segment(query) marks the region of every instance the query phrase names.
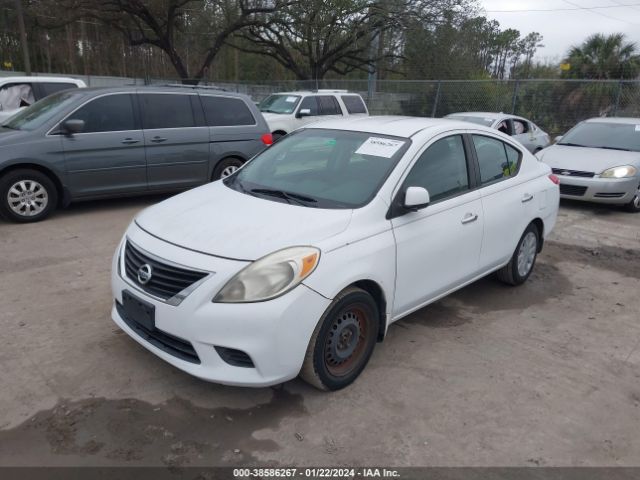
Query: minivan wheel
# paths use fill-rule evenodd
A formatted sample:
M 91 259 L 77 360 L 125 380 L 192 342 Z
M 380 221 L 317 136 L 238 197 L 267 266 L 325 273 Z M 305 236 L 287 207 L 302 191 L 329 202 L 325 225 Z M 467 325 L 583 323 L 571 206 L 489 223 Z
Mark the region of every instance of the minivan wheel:
M 496 272 L 498 279 L 505 283 L 516 286 L 524 283 L 529 277 L 533 270 L 539 249 L 540 235 L 538 229 L 534 224 L 530 224 L 523 234 L 508 264 Z
M 625 205 L 626 210 L 633 213 L 640 213 L 640 187 L 639 187 L 635 194 L 633 198 L 629 203 Z
M 227 158 L 220 161 L 216 166 L 213 173 L 212 178 L 212 182 L 226 177 L 232 174 L 242 166 L 244 162 L 237 158 Z
M 349 385 L 358 377 L 369 361 L 377 340 L 379 324 L 379 314 L 377 304 L 369 293 L 359 288 L 349 287 L 338 295 L 321 318 L 311 338 L 300 374 L 301 378 L 320 390 L 339 390 Z
M 0 213 L 9 220 L 22 223 L 36 222 L 45 219 L 56 209 L 58 195 L 55 185 L 48 176 L 36 170 L 26 169 L 22 169 L 9 172 L 0 179 Z

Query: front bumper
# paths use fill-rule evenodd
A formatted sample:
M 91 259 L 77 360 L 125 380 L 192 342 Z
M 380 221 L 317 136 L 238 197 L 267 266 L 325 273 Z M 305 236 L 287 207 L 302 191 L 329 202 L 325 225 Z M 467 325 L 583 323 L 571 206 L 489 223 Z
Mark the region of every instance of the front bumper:
M 319 319 L 331 301 L 302 284 L 281 297 L 269 301 L 243 304 L 228 304 L 212 303 L 212 298 L 227 281 L 247 263 L 224 259 L 189 251 L 162 241 L 132 225 L 125 237 L 158 257 L 187 266 L 193 266 L 213 273 L 177 306 L 170 305 L 145 293 L 132 281 L 119 272 L 118 263 L 122 259 L 118 253 L 114 256 L 112 275 L 112 289 L 115 300 L 111 315 L 114 322 L 131 337 L 154 354 L 183 371 L 200 378 L 218 383 L 242 386 L 268 386 L 284 382 L 297 376 L 301 368 L 309 341 Z M 122 293 L 124 289 L 155 307 L 155 326 L 160 332 L 192 346 L 200 363 L 186 360 L 164 348 L 160 348 L 126 322 L 117 306 L 122 303 Z M 217 351 L 216 346 L 237 350 L 247 354 L 253 363 L 253 367 L 236 366 L 226 362 Z
M 609 204 L 627 204 L 632 200 L 638 190 L 640 179 L 636 177 L 631 178 L 617 179 L 595 177 L 591 178 L 584 178 L 569 176 L 558 175 L 560 182 L 560 194 L 561 198 Z

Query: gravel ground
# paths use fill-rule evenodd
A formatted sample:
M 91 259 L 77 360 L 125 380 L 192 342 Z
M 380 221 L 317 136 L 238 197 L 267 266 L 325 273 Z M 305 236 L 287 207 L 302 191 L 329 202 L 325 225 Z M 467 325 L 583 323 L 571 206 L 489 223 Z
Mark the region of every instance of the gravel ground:
M 0 222 L 0 316 L 1 322 L 0 465 L 294 465 L 487 466 L 640 466 L 640 295 L 640 217 L 607 207 L 563 203 L 557 228 L 548 242 L 527 285 L 510 289 L 489 277 L 392 325 L 385 343 L 379 344 L 364 375 L 352 387 L 332 394 L 320 393 L 297 379 L 277 388 L 245 389 L 210 384 L 190 377 L 156 358 L 119 331 L 111 321 L 110 260 L 119 237 L 134 214 L 162 197 L 77 204 L 42 223 L 25 226 Z

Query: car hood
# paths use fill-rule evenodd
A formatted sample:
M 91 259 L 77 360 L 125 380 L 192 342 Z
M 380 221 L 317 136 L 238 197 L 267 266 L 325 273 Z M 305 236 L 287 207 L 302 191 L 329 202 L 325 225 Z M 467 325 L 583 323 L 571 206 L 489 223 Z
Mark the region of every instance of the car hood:
M 270 125 L 277 122 L 286 120 L 291 118 L 293 114 L 277 114 L 273 113 L 263 112 L 262 114 L 266 122 Z
M 0 127 L 0 147 L 28 142 L 30 137 L 31 132 L 22 130 L 14 130 Z M 30 139 L 33 140 L 33 137 Z
M 640 166 L 640 153 L 594 148 L 555 145 L 544 150 L 540 153 L 539 158 L 553 168 L 583 171 L 594 172 L 598 174 L 609 168 L 624 165 L 629 165 Z
M 224 185 L 221 180 L 178 195 L 146 209 L 135 219 L 138 226 L 149 233 L 163 240 L 182 247 L 212 255 L 241 260 L 255 260 L 280 249 L 292 246 L 316 245 L 324 239 L 340 233 L 346 229 L 351 220 L 352 210 L 309 208 L 256 197 L 236 191 Z

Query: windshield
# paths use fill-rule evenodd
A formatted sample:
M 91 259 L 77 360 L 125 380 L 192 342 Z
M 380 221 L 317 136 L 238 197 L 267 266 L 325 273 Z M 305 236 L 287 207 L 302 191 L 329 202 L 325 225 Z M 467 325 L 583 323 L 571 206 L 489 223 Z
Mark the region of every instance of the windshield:
M 457 120 L 483 125 L 488 127 L 492 126 L 495 121 L 495 119 L 478 116 L 456 115 L 448 115 L 446 118 Z
M 56 115 L 69 103 L 73 101 L 74 94 L 71 92 L 62 92 L 47 97 L 22 110 L 3 124 L 3 127 L 16 130 L 33 130 L 39 128 Z
M 326 208 L 359 208 L 370 202 L 411 143 L 409 139 L 359 132 L 322 129 L 306 129 L 287 136 L 258 155 L 235 174 L 224 180 L 226 185 L 241 192 L 271 200 L 309 207 Z
M 570 146 L 581 146 L 593 148 L 599 148 L 634 151 L 640 151 L 640 124 L 636 125 L 632 124 L 597 122 L 585 122 L 579 124 L 567 133 L 558 144 Z
M 274 94 L 276 95 L 271 95 L 265 99 L 258 105 L 261 112 L 281 114 L 292 114 L 300 99 L 300 96 L 294 95 L 290 95 Z

